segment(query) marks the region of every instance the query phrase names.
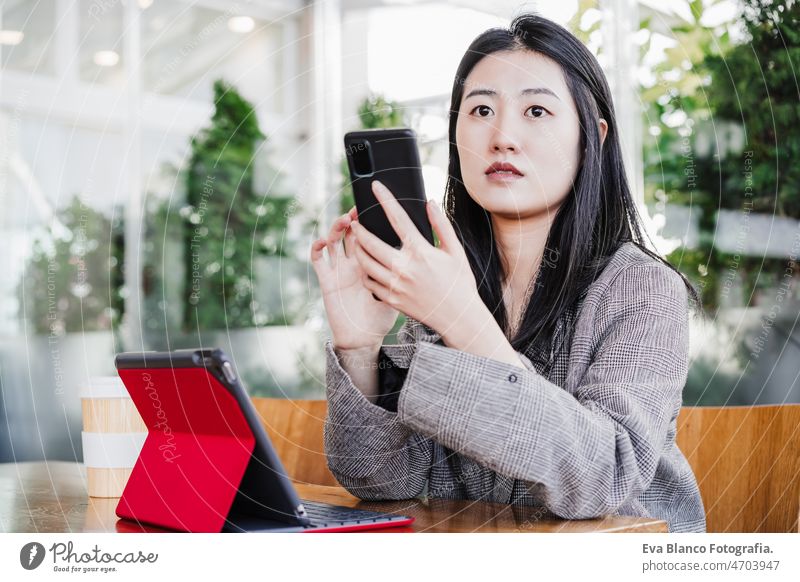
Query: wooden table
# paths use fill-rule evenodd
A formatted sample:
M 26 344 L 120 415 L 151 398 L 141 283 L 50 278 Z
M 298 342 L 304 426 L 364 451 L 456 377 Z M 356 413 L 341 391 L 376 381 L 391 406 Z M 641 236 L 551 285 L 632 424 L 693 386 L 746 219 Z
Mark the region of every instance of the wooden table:
M 51 462 L 0 463 L 0 532 L 123 532 L 166 531 L 155 528 L 145 528 L 116 517 L 115 510 L 118 499 L 88 498 L 86 490 L 86 471 L 82 464 L 71 462 Z M 384 502 L 363 502 L 342 488 L 302 484 L 295 484 L 301 498 L 338 505 L 405 514 L 417 518 L 411 527 L 386 529 L 382 531 L 416 532 L 667 532 L 667 524 L 661 520 L 618 516 L 578 521 L 541 518 L 541 508 L 456 500 L 424 499 Z

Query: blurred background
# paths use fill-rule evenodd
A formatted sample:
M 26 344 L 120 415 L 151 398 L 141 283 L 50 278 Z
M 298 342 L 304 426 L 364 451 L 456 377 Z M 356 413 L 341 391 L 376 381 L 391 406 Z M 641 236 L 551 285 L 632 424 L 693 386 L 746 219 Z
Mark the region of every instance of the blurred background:
M 800 402 L 797 259 L 800 248 L 800 98 L 796 64 L 800 62 L 800 8 L 794 0 L 563 0 L 556 2 L 381 0 L 35 0 L 1 0 L 0 5 L 0 233 L 0 460 L 81 459 L 79 392 L 90 377 L 114 374 L 113 357 L 118 352 L 219 345 L 233 357 L 252 395 L 303 398 L 324 398 L 324 340 L 330 336 L 315 277 L 307 258 L 310 242 L 353 204 L 346 177 L 341 136 L 350 129 L 408 125 L 418 132 L 428 197 L 441 201 L 446 177 L 449 93 L 457 64 L 472 38 L 489 27 L 507 25 L 516 13 L 532 9 L 568 27 L 597 55 L 612 85 L 629 175 L 655 247 L 693 281 L 702 294 L 704 315 L 693 322 L 690 373 L 683 398 L 687 406 Z

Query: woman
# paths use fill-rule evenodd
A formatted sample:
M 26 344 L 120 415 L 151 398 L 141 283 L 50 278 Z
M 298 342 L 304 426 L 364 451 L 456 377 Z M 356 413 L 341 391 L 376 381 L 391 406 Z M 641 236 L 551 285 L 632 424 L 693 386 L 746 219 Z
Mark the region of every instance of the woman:
M 594 56 L 567 30 L 539 16 L 522 15 L 507 29 L 489 29 L 474 41 L 461 61 L 453 87 L 449 129 L 450 161 L 444 213 L 429 203 L 427 212 L 441 245 L 437 248 L 428 244 L 390 193 L 376 180 L 372 188 L 403 243 L 399 250 L 385 244 L 358 223 L 355 208 L 335 222 L 327 238 L 314 241 L 310 256 L 321 286 L 333 338 L 326 342 L 328 403 L 325 444 L 330 469 L 343 486 L 363 499 L 402 499 L 421 495 L 540 505 L 561 518 L 579 519 L 609 514 L 656 517 L 667 521 L 671 532 L 705 531 L 704 511 L 694 475 L 674 440 L 688 358 L 688 296 L 697 297 L 685 278 L 644 246 L 638 218 L 623 168 L 617 127 L 607 82 Z M 399 345 L 380 345 L 402 311 L 408 318 L 398 333 Z

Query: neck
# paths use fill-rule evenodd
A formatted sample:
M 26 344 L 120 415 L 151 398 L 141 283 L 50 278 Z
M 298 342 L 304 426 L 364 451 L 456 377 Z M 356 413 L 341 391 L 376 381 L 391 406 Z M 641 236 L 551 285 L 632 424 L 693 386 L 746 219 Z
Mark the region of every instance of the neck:
M 549 232 L 558 209 L 523 218 L 518 216 L 506 217 L 495 214 L 491 215 L 494 236 L 500 255 L 503 268 L 503 289 L 510 292 L 514 300 L 523 295 L 531 284 L 543 257 Z

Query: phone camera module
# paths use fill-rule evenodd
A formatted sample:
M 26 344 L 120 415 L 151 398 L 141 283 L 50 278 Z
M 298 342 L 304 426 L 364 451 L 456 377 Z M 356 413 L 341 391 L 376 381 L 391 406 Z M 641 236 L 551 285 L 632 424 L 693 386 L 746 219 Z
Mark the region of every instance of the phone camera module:
M 352 164 L 355 175 L 360 176 L 369 176 L 374 173 L 374 169 L 370 145 L 368 141 L 365 140 L 352 143 L 348 149 L 348 154 L 352 160 Z

